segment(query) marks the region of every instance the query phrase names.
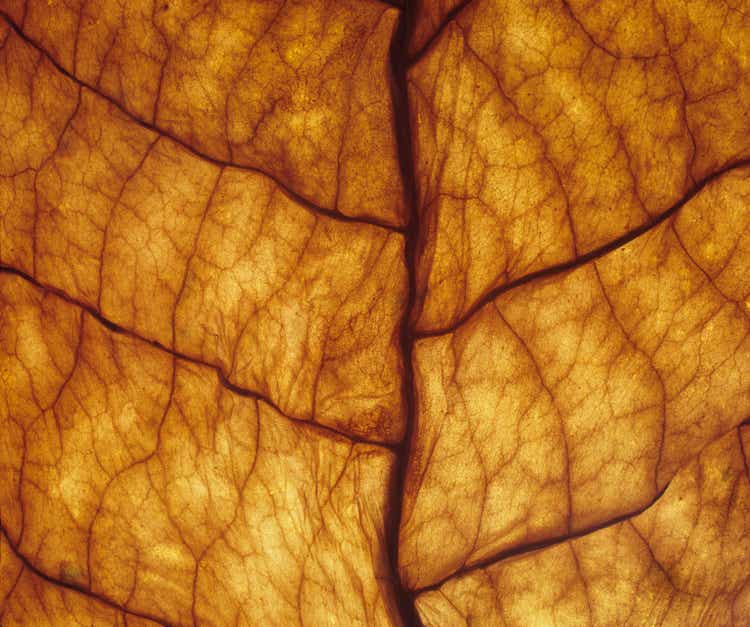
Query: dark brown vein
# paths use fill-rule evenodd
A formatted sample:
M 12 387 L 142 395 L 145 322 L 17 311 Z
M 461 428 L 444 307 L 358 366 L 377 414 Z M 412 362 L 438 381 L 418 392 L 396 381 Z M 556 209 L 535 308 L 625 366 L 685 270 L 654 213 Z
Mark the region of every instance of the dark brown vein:
M 145 337 L 135 331 L 122 326 L 105 317 L 102 313 L 92 306 L 76 298 L 53 286 L 44 284 L 22 270 L 0 263 L 0 274 L 12 275 L 28 282 L 36 287 L 61 299 L 74 306 L 82 309 L 111 332 L 124 335 L 138 341 L 146 343 L 179 359 L 203 367 L 213 370 L 216 374 L 221 385 L 235 394 L 248 398 L 252 398 L 264 403 L 285 418 L 306 428 L 311 429 L 334 439 L 381 447 L 391 450 L 396 450 L 396 445 L 385 442 L 374 441 L 352 434 L 342 432 L 332 427 L 306 419 L 291 415 L 282 410 L 273 400 L 258 391 L 243 387 L 230 381 L 219 365 L 204 360 L 175 350 L 163 344 L 156 340 Z
M 471 318 L 481 309 L 503 294 L 535 280 L 554 276 L 575 269 L 600 258 L 627 244 L 658 226 L 673 216 L 708 185 L 728 172 L 750 165 L 750 157 L 729 163 L 703 178 L 693 185 L 686 194 L 666 210 L 649 221 L 627 232 L 615 239 L 582 255 L 561 263 L 538 270 L 491 289 L 477 299 L 471 307 L 454 322 L 446 327 L 414 332 L 417 339 L 445 335 L 454 332 Z
M 214 157 L 197 149 L 184 140 L 153 123 L 143 120 L 127 109 L 116 100 L 93 85 L 79 78 L 65 68 L 40 44 L 25 33 L 5 11 L 0 10 L 0 16 L 20 38 L 42 55 L 54 66 L 56 70 L 81 87 L 86 89 L 106 101 L 133 122 L 141 127 L 157 134 L 174 142 L 198 158 L 224 168 L 233 168 L 262 175 L 272 181 L 286 197 L 313 213 L 342 222 L 363 224 L 395 232 L 403 233 L 405 228 L 367 216 L 349 216 L 334 210 L 322 207 L 292 189 L 275 176 L 260 168 L 236 163 Z
M 165 627 L 171 627 L 171 623 L 165 621 L 155 616 L 148 613 L 135 611 L 123 606 L 106 596 L 95 592 L 77 584 L 55 578 L 41 570 L 30 561 L 28 557 L 21 553 L 13 542 L 4 526 L 0 523 L 0 533 L 4 538 L 13 553 L 26 569 L 38 577 L 50 584 L 59 587 L 81 594 L 91 599 L 118 611 L 137 617 L 149 620 Z
M 408 211 L 408 222 L 405 234 L 405 265 L 408 277 L 408 292 L 403 316 L 400 324 L 399 339 L 403 367 L 402 392 L 405 429 L 405 435 L 398 449 L 392 485 L 389 512 L 386 522 L 386 541 L 392 572 L 394 594 L 401 620 L 407 627 L 423 625 L 414 603 L 414 597 L 402 583 L 399 570 L 399 537 L 408 467 L 416 431 L 416 399 L 415 376 L 412 357 L 415 340 L 411 327 L 411 321 L 417 301 L 417 261 L 420 242 L 420 229 L 417 192 L 412 141 L 410 105 L 407 86 L 408 48 L 414 24 L 415 2 L 406 2 L 405 9 L 400 18 L 390 47 L 391 95 L 394 115 L 399 165 Z

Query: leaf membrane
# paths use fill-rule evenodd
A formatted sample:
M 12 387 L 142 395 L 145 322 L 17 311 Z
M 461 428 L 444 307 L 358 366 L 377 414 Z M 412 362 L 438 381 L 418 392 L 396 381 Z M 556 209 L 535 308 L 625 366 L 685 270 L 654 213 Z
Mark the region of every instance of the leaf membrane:
M 139 0 L 122 4 L 116 0 L 59 2 L 2 0 L 0 7 L 67 72 L 117 103 L 130 114 L 215 160 L 261 169 L 314 203 L 350 216 L 367 216 L 392 224 L 404 223 L 404 208 L 399 177 L 388 87 L 387 51 L 399 12 L 373 0 L 350 0 L 334 3 L 318 0 L 238 3 L 230 0 L 197 3 L 178 0 Z
M 474 624 L 745 624 L 750 613 L 747 566 L 750 250 L 748 151 L 748 9 L 745 2 L 417 0 L 199 0 L 0 0 L 0 623 L 37 625 Z
M 393 613 L 387 558 L 382 545 L 393 456 L 387 450 L 338 438 L 292 422 L 261 401 L 240 396 L 223 387 L 212 369 L 180 360 L 140 340 L 108 330 L 82 310 L 15 277 L 0 276 L 0 292 L 5 314 L 0 329 L 6 400 L 13 402 L 13 412 L 3 405 L 2 528 L 19 552 L 48 577 L 66 582 L 126 610 L 153 616 L 166 623 L 215 625 L 330 620 L 383 624 Z M 5 610 L 14 612 L 12 598 Z
M 453 333 L 419 340 L 414 351 L 419 403 L 415 440 L 407 476 L 401 536 L 402 574 L 412 589 L 431 585 L 463 567 L 511 549 L 590 528 L 643 506 L 707 443 L 750 415 L 750 324 L 747 277 L 736 269 L 748 265 L 746 196 L 750 179 L 746 167 L 716 179 L 667 221 L 624 246 L 578 268 L 532 282 L 500 295 Z
M 259 173 L 216 164 L 195 155 L 171 139 L 140 126 L 104 98 L 58 73 L 48 60 L 9 29 L 3 53 L 7 64 L 33 75 L 33 81 L 7 82 L 8 93 L 31 114 L 22 124 L 9 115 L 0 122 L 0 127 L 22 147 L 37 140 L 45 150 L 7 153 L 0 189 L 8 205 L 8 218 L 0 226 L 0 262 L 23 271 L 96 310 L 113 323 L 189 357 L 219 367 L 228 381 L 266 396 L 286 413 L 378 441 L 397 442 L 403 432 L 400 389 L 401 362 L 396 336 L 404 304 L 403 236 L 380 227 L 323 216 L 296 202 L 269 178 Z M 68 98 L 59 117 L 38 117 L 39 104 Z
M 750 520 L 750 486 L 743 447 L 750 445 L 750 428 L 734 429 L 704 449 L 696 459 L 678 473 L 660 500 L 650 509 L 636 517 L 576 539 L 479 570 L 447 582 L 441 589 L 422 594 L 416 602 L 426 625 L 525 625 L 531 615 L 542 624 L 585 625 L 660 623 L 666 625 L 699 624 L 743 624 L 750 611 L 750 589 L 745 568 L 750 555 L 748 524 Z
M 652 223 L 700 181 L 726 165 L 748 157 L 750 128 L 743 101 L 750 86 L 745 60 L 750 24 L 742 12 L 717 3 L 632 2 L 624 12 L 613 3 L 551 2 L 499 2 L 475 0 L 449 21 L 409 72 L 415 147 L 415 166 L 425 243 L 419 262 L 420 301 L 414 315 L 419 330 L 440 330 L 458 321 L 487 291 L 536 271 L 577 258 L 645 224 Z

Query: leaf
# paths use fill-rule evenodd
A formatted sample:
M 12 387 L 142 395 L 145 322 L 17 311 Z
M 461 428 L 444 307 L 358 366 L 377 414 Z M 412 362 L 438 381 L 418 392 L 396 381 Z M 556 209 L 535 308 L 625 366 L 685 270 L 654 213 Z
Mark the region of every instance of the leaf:
M 138 119 L 212 159 L 261 169 L 304 197 L 348 215 L 373 216 L 387 222 L 402 223 L 404 211 L 391 127 L 385 55 L 398 13 L 377 2 L 326 2 L 214 3 L 177 0 L 142 1 L 124 4 L 111 0 L 103 2 L 29 0 L 25 2 L 4 1 L 2 7 L 28 38 L 38 43 L 62 69 L 115 102 Z
M 6 539 L 3 536 L 0 540 L 0 573 L 2 577 L 0 585 L 0 596 L 3 600 L 3 625 L 32 624 L 45 624 L 52 620 L 61 624 L 83 624 L 93 621 L 97 624 L 121 626 L 149 627 L 158 624 L 145 617 L 135 616 L 114 608 L 104 601 L 76 591 L 72 588 L 51 580 L 17 557 L 11 549 Z M 64 567 L 60 575 L 64 578 L 67 572 Z
M 531 614 L 542 624 L 562 623 L 613 624 L 699 624 L 716 625 L 743 624 L 750 613 L 750 592 L 746 567 L 750 555 L 747 541 L 750 486 L 744 450 L 750 443 L 750 428 L 737 429 L 712 444 L 678 474 L 660 500 L 646 511 L 630 519 L 537 552 L 477 570 L 447 582 L 441 589 L 420 595 L 417 603 L 427 625 L 499 624 L 523 624 Z
M 646 506 L 703 447 L 750 415 L 750 322 L 747 278 L 737 270 L 746 265 L 750 219 L 744 199 L 750 191 L 750 171 L 738 168 L 710 184 L 673 217 L 628 244 L 578 268 L 534 281 L 498 296 L 455 332 L 419 340 L 414 351 L 419 394 L 416 437 L 407 477 L 401 540 L 403 575 L 411 588 L 431 585 L 455 571 L 516 547 L 581 532 Z
M 750 616 L 750 477 L 748 470 L 750 395 L 750 119 L 748 112 L 750 7 L 722 3 L 442 0 L 147 1 L 0 0 L 0 610 L 1 625 L 246 625 L 745 624 Z
M 742 99 L 750 87 L 745 62 L 750 23 L 740 12 L 711 3 L 637 3 L 618 20 L 620 4 L 611 3 L 586 11 L 580 2 L 470 2 L 430 45 L 410 71 L 416 169 L 426 242 L 419 261 L 420 293 L 418 328 L 430 330 L 458 324 L 488 291 L 539 270 L 574 260 L 646 225 L 653 224 L 709 176 L 749 155 L 749 123 Z
M 42 135 L 44 150 L 23 152 L 26 164 L 8 154 L 6 189 L 11 219 L 4 261 L 96 311 L 113 323 L 199 362 L 215 365 L 231 383 L 270 396 L 282 411 L 300 419 L 312 419 L 389 442 L 401 438 L 399 360 L 395 338 L 404 298 L 402 238 L 384 229 L 321 215 L 295 201 L 267 177 L 256 172 L 216 164 L 199 157 L 171 139 L 144 128 L 95 92 L 66 77 L 32 46 L 8 28 L 5 50 L 6 64 L 14 63 L 14 71 L 35 76 L 33 83 L 8 84 L 22 108 L 34 113 L 38 99 L 52 99 L 61 89 L 69 98 L 66 111 L 53 125 L 45 118 L 11 130 L 21 146 Z
M 0 287 L 5 312 L 2 337 L 5 397 L 13 409 L 5 414 L 3 524 L 16 553 L 28 556 L 35 569 L 128 611 L 178 625 L 207 620 L 212 624 L 309 621 L 344 620 L 351 615 L 376 623 L 386 622 L 391 611 L 390 590 L 380 582 L 387 579 L 388 561 L 381 542 L 393 456 L 390 452 L 287 419 L 266 402 L 241 396 L 223 386 L 213 369 L 175 357 L 133 336 L 112 332 L 85 311 L 18 278 L 4 275 Z

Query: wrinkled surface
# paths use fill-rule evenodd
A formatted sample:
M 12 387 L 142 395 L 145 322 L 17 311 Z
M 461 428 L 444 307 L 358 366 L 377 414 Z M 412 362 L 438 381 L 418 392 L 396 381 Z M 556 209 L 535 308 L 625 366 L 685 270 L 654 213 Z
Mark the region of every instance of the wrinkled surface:
M 524 285 L 497 298 L 454 333 L 418 341 L 415 351 L 418 398 L 416 437 L 406 485 L 401 564 L 410 587 L 428 586 L 459 568 L 510 548 L 583 530 L 644 506 L 703 445 L 750 415 L 750 321 L 748 314 L 750 247 L 750 170 L 733 171 L 707 187 L 676 215 L 629 244 L 575 270 Z
M 575 625 L 651 624 L 668 625 L 745 625 L 750 615 L 750 581 L 746 567 L 750 559 L 750 477 L 746 452 L 750 447 L 750 427 L 732 431 L 703 450 L 697 459 L 676 475 L 663 497 L 649 510 L 633 518 L 594 533 L 473 572 L 444 584 L 440 589 L 419 595 L 417 603 L 426 625 L 450 627 L 471 624 L 494 625 L 528 625 L 528 616 L 535 616 L 536 624 Z
M 747 625 L 750 620 L 750 138 L 750 6 L 747 2 L 570 0 L 0 0 L 0 625 L 394 625 Z
M 62 75 L 44 57 L 5 26 L 5 42 L 0 58 L 6 68 L 6 91 L 27 117 L 3 120 L 0 133 L 12 147 L 0 157 L 0 193 L 7 204 L 7 219 L 1 227 L 0 260 L 96 309 L 110 321 L 190 357 L 217 366 L 232 383 L 264 394 L 285 412 L 301 419 L 312 419 L 376 439 L 396 441 L 402 433 L 400 386 L 401 361 L 395 336 L 403 307 L 404 279 L 401 236 L 370 225 L 345 222 L 319 215 L 290 199 L 272 180 L 262 174 L 216 165 L 194 155 L 170 139 L 136 124 L 103 98 Z M 45 105 L 62 110 L 56 119 L 46 114 Z
M 584 254 L 651 220 L 676 203 L 697 180 L 750 153 L 750 118 L 746 114 L 750 88 L 750 17 L 720 2 L 637 2 L 622 16 L 619 3 L 600 3 L 578 17 L 578 3 L 476 0 L 457 16 L 409 72 L 415 138 L 415 160 L 426 244 L 419 262 L 421 300 L 418 321 L 420 329 L 442 328 L 457 322 L 486 291 L 530 273 Z
M 114 101 L 137 119 L 185 143 L 206 156 L 229 163 L 260 168 L 311 201 L 347 215 L 367 216 L 394 224 L 402 223 L 404 213 L 388 91 L 387 52 L 398 12 L 373 0 L 320 0 L 256 2 L 229 0 L 194 2 L 181 0 L 93 1 L 2 0 L 0 7 L 67 72 Z
M 177 359 L 137 339 L 112 332 L 78 308 L 15 277 L 2 276 L 0 287 L 3 310 L 0 365 L 4 377 L 2 498 L 4 527 L 15 549 L 43 573 L 88 590 L 129 611 L 151 615 L 171 624 L 197 623 L 210 625 L 306 622 L 317 624 L 331 617 L 338 623 L 381 623 L 390 613 L 387 562 L 381 546 L 393 455 L 374 446 L 356 444 L 290 421 L 261 401 L 237 395 L 220 385 L 214 370 Z M 324 607 L 317 600 L 323 594 L 330 599 Z

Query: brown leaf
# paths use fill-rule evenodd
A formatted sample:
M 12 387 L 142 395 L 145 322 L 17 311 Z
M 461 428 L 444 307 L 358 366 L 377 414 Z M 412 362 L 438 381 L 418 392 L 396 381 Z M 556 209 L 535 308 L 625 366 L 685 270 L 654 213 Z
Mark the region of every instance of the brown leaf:
M 749 619 L 750 269 L 750 5 L 708 1 L 464 0 L 0 0 L 0 625 L 475 625 L 747 624 Z
M 404 299 L 402 237 L 381 228 L 320 215 L 296 202 L 265 175 L 205 161 L 165 136 L 143 128 L 95 92 L 65 77 L 40 53 L 7 28 L 4 63 L 35 78 L 33 83 L 6 81 L 15 102 L 33 112 L 38 98 L 52 100 L 62 89 L 70 101 L 59 120 L 33 118 L 17 129 L 8 120 L 8 132 L 22 143 L 43 139 L 44 150 L 7 155 L 4 170 L 11 223 L 5 227 L 2 261 L 63 292 L 118 325 L 189 358 L 218 367 L 229 381 L 270 398 L 282 411 L 300 419 L 312 419 L 379 440 L 396 441 L 401 437 L 400 363 L 396 335 Z
M 675 216 L 625 246 L 575 269 L 534 281 L 498 296 L 455 332 L 419 340 L 415 349 L 418 398 L 417 428 L 407 477 L 401 538 L 401 565 L 407 585 L 417 588 L 431 585 L 455 571 L 511 549 L 595 527 L 649 503 L 675 473 L 706 444 L 750 415 L 750 283 L 736 268 L 748 266 L 750 217 L 744 200 L 750 192 L 750 170 L 731 171 L 707 187 Z
M 540 624 L 575 625 L 649 624 L 679 625 L 692 624 L 719 625 L 746 624 L 750 611 L 750 589 L 747 566 L 750 556 L 750 481 L 744 449 L 750 445 L 750 428 L 745 427 L 729 433 L 710 445 L 676 477 L 660 500 L 644 513 L 595 532 L 502 563 L 477 570 L 450 581 L 438 589 L 419 595 L 417 603 L 426 625 L 446 626 L 471 624 L 525 625 L 530 615 Z
M 211 159 L 262 170 L 316 204 L 344 213 L 402 225 L 404 212 L 388 95 L 387 50 L 398 15 L 396 10 L 372 0 L 237 3 L 230 0 L 215 2 L 189 2 L 181 0 L 141 0 L 125 3 L 115 1 L 3 0 L 0 8 L 64 70 L 122 107 L 144 125 L 154 127 Z
M 747 62 L 750 21 L 740 12 L 711 3 L 637 3 L 618 20 L 620 3 L 608 3 L 578 16 L 578 7 L 561 2 L 493 2 L 476 0 L 451 21 L 409 72 L 415 137 L 415 169 L 419 188 L 425 246 L 419 261 L 420 301 L 417 311 L 419 329 L 430 330 L 457 324 L 486 292 L 528 274 L 584 255 L 639 227 L 654 222 L 710 174 L 750 154 L 750 123 L 743 100 L 750 87 Z M 605 21 L 588 18 L 593 14 L 611 16 Z
M 16 277 L 2 275 L 0 291 L 5 313 L 2 328 L 5 397 L 14 408 L 4 416 L 3 526 L 14 551 L 51 578 L 78 587 L 121 608 L 174 624 L 242 624 L 312 622 L 350 617 L 365 623 L 383 623 L 392 612 L 387 576 L 388 565 L 382 542 L 393 456 L 387 451 L 288 420 L 263 401 L 242 397 L 223 386 L 212 369 L 178 359 L 141 340 L 113 332 L 79 308 Z
M 19 625 L 80 624 L 110 625 L 118 627 L 149 627 L 159 624 L 145 617 L 122 610 L 103 600 L 77 591 L 68 580 L 75 572 L 75 565 L 65 563 L 61 568 L 59 581 L 52 580 L 34 569 L 29 563 L 17 556 L 11 548 L 5 536 L 0 536 L 0 598 L 2 602 L 2 624 L 8 627 Z

